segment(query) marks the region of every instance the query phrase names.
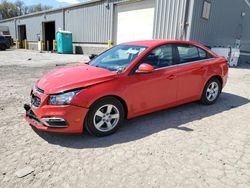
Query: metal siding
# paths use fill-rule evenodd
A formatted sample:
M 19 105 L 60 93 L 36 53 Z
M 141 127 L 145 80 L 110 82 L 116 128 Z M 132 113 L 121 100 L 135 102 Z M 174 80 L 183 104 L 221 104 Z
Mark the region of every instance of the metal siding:
M 210 16 L 209 20 L 206 20 L 201 17 L 202 13 L 203 5 L 204 0 L 195 0 L 194 6 L 192 26 L 190 39 L 204 44 L 210 46 L 234 46 L 237 38 L 241 38 L 241 49 L 243 50 L 250 51 L 250 21 L 249 23 L 250 17 L 250 7 L 246 4 L 244 0 L 210 0 L 211 4 Z M 246 12 L 246 16 L 242 18 L 241 13 Z
M 43 30 L 42 23 L 44 22 L 55 21 L 55 28 L 57 32 L 58 28 L 62 28 L 63 26 L 63 15 L 61 10 L 60 12 L 56 12 L 37 15 L 30 17 L 24 17 L 16 20 L 17 30 L 18 32 L 18 25 L 26 25 L 26 29 L 27 39 L 29 41 L 37 41 L 37 36 L 39 33 L 42 38 L 42 28 Z
M 13 40 L 16 40 L 15 29 L 15 20 L 13 20 L 15 19 L 3 22 L 0 23 L 0 26 L 8 26 L 9 28 L 10 35 L 12 36 Z
M 113 3 L 121 2 L 126 0 L 109 0 L 109 8 L 106 7 L 108 1 L 100 1 L 94 2 L 90 4 L 86 4 L 79 6 L 65 8 L 65 30 L 72 31 L 73 35 L 73 41 L 81 43 L 106 43 L 110 39 L 112 39 L 113 29 L 114 31 L 113 18 Z M 185 9 L 187 0 L 155 0 L 156 2 L 153 34 L 153 38 L 158 39 L 180 39 L 181 24 L 185 23 L 184 22 L 185 14 Z M 34 15 L 26 17 L 17 18 L 17 25 L 25 24 L 27 32 L 27 37 L 29 41 L 37 41 L 37 34 L 42 34 L 42 22 L 56 20 L 56 30 L 60 27 L 63 28 L 63 10 L 61 9 L 56 11 L 47 12 L 43 14 Z M 46 19 L 44 18 L 44 14 L 46 14 Z
M 65 29 L 71 31 L 73 34 L 73 42 L 79 42 L 106 43 L 110 39 L 112 39 L 112 21 L 113 11 L 112 4 L 110 4 L 109 8 L 106 7 L 104 1 L 100 2 L 98 2 L 80 7 L 65 10 Z
M 185 21 L 186 7 L 187 0 L 156 0 L 155 20 L 154 29 L 154 33 L 153 35 L 155 39 L 179 39 L 181 38 L 182 26 L 183 26 Z

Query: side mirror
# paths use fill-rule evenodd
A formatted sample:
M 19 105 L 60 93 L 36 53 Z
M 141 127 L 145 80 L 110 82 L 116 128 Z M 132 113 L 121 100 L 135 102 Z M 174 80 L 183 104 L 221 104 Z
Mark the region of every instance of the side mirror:
M 89 57 L 90 60 L 92 60 L 99 55 L 95 54 L 91 54 Z
M 152 73 L 154 71 L 154 67 L 146 63 L 142 63 L 138 68 L 136 71 L 136 73 L 141 74 Z

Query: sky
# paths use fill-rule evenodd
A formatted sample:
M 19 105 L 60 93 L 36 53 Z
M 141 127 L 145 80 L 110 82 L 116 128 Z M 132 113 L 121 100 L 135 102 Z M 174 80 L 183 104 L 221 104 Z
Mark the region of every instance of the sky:
M 54 8 L 62 7 L 65 6 L 74 4 L 79 3 L 85 1 L 83 0 L 21 0 L 27 5 L 32 5 L 42 3 L 40 4 L 52 6 Z M 15 0 L 10 0 L 11 2 L 15 2 Z

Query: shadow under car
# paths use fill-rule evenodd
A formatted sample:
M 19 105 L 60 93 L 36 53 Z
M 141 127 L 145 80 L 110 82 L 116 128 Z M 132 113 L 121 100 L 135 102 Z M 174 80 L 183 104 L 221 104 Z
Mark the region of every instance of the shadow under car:
M 105 137 L 94 137 L 89 135 L 85 133 L 81 135 L 77 134 L 66 134 L 43 132 L 34 129 L 37 134 L 46 141 L 51 144 L 59 145 L 65 147 L 81 149 L 84 148 L 91 148 L 108 147 L 117 144 L 124 143 L 140 139 L 161 131 L 168 129 L 177 129 L 181 131 L 194 131 L 187 127 L 183 126 L 184 124 L 205 118 L 231 109 L 236 108 L 249 103 L 249 99 L 236 95 L 228 93 L 223 92 L 220 97 L 215 104 L 207 106 L 196 102 L 186 104 L 176 107 L 168 109 L 153 113 L 129 120 L 125 121 L 123 125 L 115 134 Z

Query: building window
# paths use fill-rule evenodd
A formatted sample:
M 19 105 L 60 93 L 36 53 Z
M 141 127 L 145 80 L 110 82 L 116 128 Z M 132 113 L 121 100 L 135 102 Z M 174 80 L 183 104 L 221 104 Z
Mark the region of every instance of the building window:
M 245 0 L 245 1 L 250 8 L 250 0 Z
M 211 3 L 207 1 L 204 1 L 203 7 L 202 18 L 203 18 L 208 20 L 210 16 Z

